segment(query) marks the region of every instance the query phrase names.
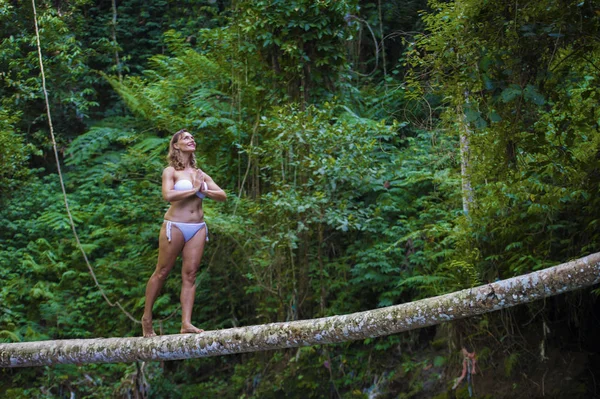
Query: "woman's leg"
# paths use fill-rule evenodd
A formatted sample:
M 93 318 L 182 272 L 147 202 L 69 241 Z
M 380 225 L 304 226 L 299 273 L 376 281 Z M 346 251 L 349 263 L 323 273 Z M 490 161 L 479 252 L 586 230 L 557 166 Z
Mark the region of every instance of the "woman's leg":
M 195 295 L 195 281 L 196 277 L 202 257 L 206 238 L 206 226 L 196 233 L 184 246 L 182 253 L 183 258 L 182 271 L 182 286 L 180 299 L 182 308 L 182 324 L 181 333 L 199 333 L 204 331 L 192 325 L 191 318 Z
M 171 241 L 169 242 L 166 235 L 166 223 L 163 223 L 159 236 L 159 251 L 156 269 L 148 281 L 145 294 L 145 303 L 144 314 L 142 318 L 143 337 L 150 337 L 156 335 L 152 326 L 152 309 L 155 301 L 169 273 L 173 267 L 177 258 L 183 247 L 184 243 L 183 233 L 173 226 L 171 229 Z

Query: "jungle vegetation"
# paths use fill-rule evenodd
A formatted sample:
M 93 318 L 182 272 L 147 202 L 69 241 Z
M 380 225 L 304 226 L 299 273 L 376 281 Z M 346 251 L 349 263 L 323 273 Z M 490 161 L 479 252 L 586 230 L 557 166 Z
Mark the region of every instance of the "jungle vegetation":
M 168 204 L 161 198 L 160 183 L 170 136 L 184 126 L 196 135 L 199 163 L 229 195 L 227 203 L 204 202 L 211 235 L 198 279 L 194 322 L 208 330 L 356 312 L 442 294 L 556 265 L 600 250 L 600 7 L 595 1 L 503 0 L 154 0 L 35 0 L 52 117 L 69 203 L 82 245 L 104 293 L 138 319 L 142 315 L 145 284 L 156 262 L 159 227 Z M 600 391 L 597 290 L 592 289 L 501 312 L 379 339 L 335 345 L 165 363 L 90 365 L 0 370 L 0 396 L 11 398 L 309 398 L 592 397 Z M 32 3 L 19 0 L 0 0 L 0 342 L 141 335 L 141 328 L 117 307 L 108 305 L 91 276 L 75 240 L 64 206 L 50 135 L 37 55 Z M 177 270 L 173 271 L 154 309 L 164 334 L 179 331 Z M 462 367 L 461 348 L 476 352 L 479 372 L 471 383 L 451 388 Z

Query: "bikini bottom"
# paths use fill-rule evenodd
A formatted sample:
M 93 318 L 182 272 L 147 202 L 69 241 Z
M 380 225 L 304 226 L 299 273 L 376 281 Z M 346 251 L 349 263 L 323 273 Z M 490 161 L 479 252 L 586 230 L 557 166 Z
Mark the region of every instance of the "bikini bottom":
M 182 233 L 184 237 L 185 242 L 189 241 L 195 234 L 203 228 L 207 229 L 206 230 L 206 241 L 209 241 L 208 234 L 208 230 L 207 226 L 205 222 L 197 223 L 191 223 L 175 222 L 168 220 L 163 220 L 166 224 L 166 235 L 169 242 L 171 241 L 171 231 L 172 225 L 179 229 Z

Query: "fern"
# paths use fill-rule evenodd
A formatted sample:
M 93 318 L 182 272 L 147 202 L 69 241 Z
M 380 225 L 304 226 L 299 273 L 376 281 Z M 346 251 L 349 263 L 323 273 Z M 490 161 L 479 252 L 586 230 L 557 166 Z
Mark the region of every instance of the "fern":
M 163 138 L 157 137 L 151 136 L 153 137 L 148 137 L 133 146 L 133 150 L 151 159 L 161 158 L 162 157 L 164 158 L 167 147 L 168 149 L 169 138 Z
M 69 166 L 88 163 L 96 157 L 104 153 L 108 148 L 112 149 L 111 145 L 117 142 L 127 140 L 131 140 L 136 136 L 132 131 L 109 127 L 101 126 L 89 128 L 90 130 L 74 139 L 70 144 L 65 153 L 67 157 L 66 162 Z
M 59 210 L 48 210 L 44 212 L 37 218 L 37 222 L 49 227 L 50 229 L 55 230 L 70 230 L 71 225 L 68 216 L 64 210 L 65 209 Z M 80 223 L 81 219 L 74 214 L 73 213 L 73 218 L 76 223 Z
M 0 342 L 7 342 L 5 341 L 12 342 L 21 342 L 21 340 L 19 336 L 13 332 L 5 330 L 1 330 L 3 331 L 0 331 Z

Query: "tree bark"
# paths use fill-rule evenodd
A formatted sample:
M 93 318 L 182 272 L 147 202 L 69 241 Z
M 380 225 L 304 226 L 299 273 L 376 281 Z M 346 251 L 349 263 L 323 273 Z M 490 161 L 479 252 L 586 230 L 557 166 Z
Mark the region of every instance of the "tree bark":
M 114 53 L 115 55 L 115 63 L 118 77 L 121 84 L 123 79 L 121 68 L 121 63 L 118 50 L 118 45 L 116 33 L 117 29 L 117 9 L 116 0 L 112 0 L 112 18 L 111 29 L 113 44 L 115 47 Z
M 344 342 L 388 335 L 491 312 L 600 283 L 600 252 L 574 261 L 525 275 L 444 295 L 408 303 L 351 314 L 299 321 L 252 326 L 192 334 L 168 335 L 149 338 L 138 337 L 86 339 L 0 344 L 0 367 L 24 367 L 61 364 L 100 363 L 169 360 L 196 358 L 257 351 Z
M 460 152 L 461 160 L 462 197 L 463 203 L 463 211 L 465 215 L 469 215 L 473 201 L 473 191 L 471 183 L 471 175 L 470 171 L 471 167 L 470 162 L 471 158 L 470 153 L 470 141 L 471 131 L 466 120 L 466 117 L 461 106 L 459 106 L 457 110 L 457 115 L 459 119 Z M 466 101 L 468 102 L 468 95 L 465 94 Z

